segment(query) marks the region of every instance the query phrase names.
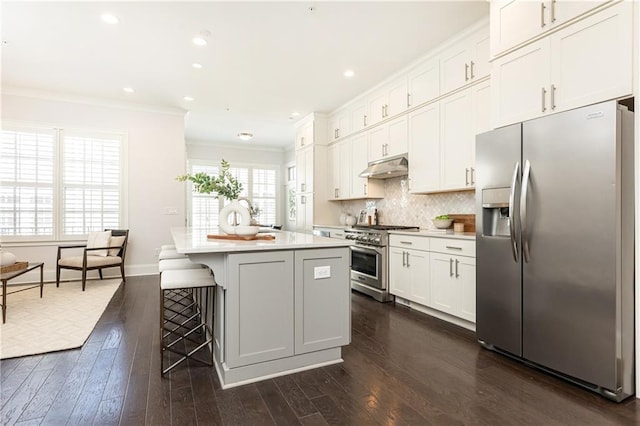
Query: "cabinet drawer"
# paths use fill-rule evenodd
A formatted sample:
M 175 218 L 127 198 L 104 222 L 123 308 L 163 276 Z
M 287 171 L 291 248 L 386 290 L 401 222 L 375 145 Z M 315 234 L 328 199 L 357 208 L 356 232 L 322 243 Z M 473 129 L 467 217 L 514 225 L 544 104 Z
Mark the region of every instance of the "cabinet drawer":
M 430 249 L 433 252 L 439 252 L 454 255 L 469 256 L 474 257 L 476 256 L 475 245 L 475 241 L 458 239 L 438 238 L 431 238 Z
M 429 237 L 419 236 L 402 235 L 398 235 L 392 234 L 389 239 L 389 246 L 399 247 L 418 250 L 429 251 L 430 239 Z

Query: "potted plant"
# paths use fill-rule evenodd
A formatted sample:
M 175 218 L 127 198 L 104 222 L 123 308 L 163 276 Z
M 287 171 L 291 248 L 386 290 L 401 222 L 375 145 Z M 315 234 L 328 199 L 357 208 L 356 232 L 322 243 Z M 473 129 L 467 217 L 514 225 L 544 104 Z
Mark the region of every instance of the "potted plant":
M 176 178 L 179 182 L 189 181 L 193 183 L 195 191 L 199 193 L 210 194 L 215 194 L 216 199 L 222 196 L 231 202 L 219 211 L 220 227 L 226 234 L 235 234 L 237 226 L 242 225 L 246 227 L 250 225 L 251 219 L 249 209 L 240 204 L 238 199 L 243 188 L 242 184 L 229 172 L 230 166 L 226 160 L 222 159 L 220 173 L 215 177 L 203 172 L 181 175 Z M 232 223 L 229 223 L 229 217 L 233 214 Z M 238 215 L 241 221 L 238 223 Z

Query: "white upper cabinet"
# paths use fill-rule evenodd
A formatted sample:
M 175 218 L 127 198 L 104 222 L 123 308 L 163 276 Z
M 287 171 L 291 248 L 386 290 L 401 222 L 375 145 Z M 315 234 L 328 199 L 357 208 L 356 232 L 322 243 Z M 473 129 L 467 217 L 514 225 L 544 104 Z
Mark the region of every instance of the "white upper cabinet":
M 329 142 L 331 142 L 348 135 L 351 131 L 349 126 L 350 120 L 349 113 L 346 111 L 339 111 L 331 116 L 328 121 L 328 134 Z
M 362 100 L 352 106 L 349 110 L 349 114 L 351 126 L 351 132 L 357 132 L 364 129 L 367 125 L 367 108 L 368 104 L 366 100 Z
M 551 48 L 551 84 L 550 88 L 551 110 L 562 111 L 601 101 L 631 94 L 633 81 L 632 70 L 632 3 L 624 2 L 576 23 L 550 36 Z
M 362 178 L 357 175 L 367 168 L 368 164 L 368 141 L 366 133 L 362 133 L 351 138 L 351 169 L 351 185 L 350 198 L 354 199 L 363 198 L 382 198 L 384 195 L 384 180 Z
M 404 115 L 374 128 L 368 132 L 369 147 L 368 156 L 369 162 L 375 161 L 401 154 L 407 153 L 408 148 L 407 133 L 407 116 Z
M 296 134 L 296 149 L 304 148 L 304 147 L 312 145 L 314 141 L 314 125 L 313 120 L 305 124 L 297 129 Z
M 407 79 L 406 75 L 390 83 L 370 96 L 368 104 L 369 116 L 366 121 L 366 125 L 373 125 L 383 120 L 394 116 L 406 111 L 408 103 Z
M 313 186 L 314 180 L 314 156 L 313 145 L 301 150 L 296 153 L 296 166 L 297 186 L 296 190 L 298 193 L 313 192 L 314 190 Z
M 351 140 L 343 140 L 333 145 L 329 146 L 327 151 L 329 160 L 330 174 L 328 181 L 329 185 L 329 198 L 335 200 L 350 198 L 351 180 Z
M 492 65 L 492 117 L 494 128 L 593 103 L 630 95 L 632 91 L 632 2 L 621 2 L 553 33 L 548 36 L 495 60 Z
M 578 1 L 574 0 L 551 0 L 539 1 L 517 0 L 492 0 L 490 7 L 491 33 L 491 57 L 496 56 L 525 42 L 557 27 L 611 0 Z
M 408 107 L 414 107 L 436 98 L 440 95 L 439 66 L 439 60 L 436 56 L 420 64 L 408 73 Z
M 489 33 L 488 28 L 484 27 L 469 37 L 455 44 L 444 51 L 440 57 L 440 90 L 443 95 L 484 77 L 489 74 Z
M 439 103 L 435 102 L 426 105 L 410 113 L 408 118 L 409 172 L 409 186 L 410 192 L 425 192 L 436 191 L 440 189 L 440 130 Z
M 472 188 L 472 184 L 473 146 L 475 137 L 472 126 L 472 94 L 470 90 L 465 90 L 440 100 L 440 113 L 441 127 L 440 131 L 441 161 L 441 190 L 448 190 Z

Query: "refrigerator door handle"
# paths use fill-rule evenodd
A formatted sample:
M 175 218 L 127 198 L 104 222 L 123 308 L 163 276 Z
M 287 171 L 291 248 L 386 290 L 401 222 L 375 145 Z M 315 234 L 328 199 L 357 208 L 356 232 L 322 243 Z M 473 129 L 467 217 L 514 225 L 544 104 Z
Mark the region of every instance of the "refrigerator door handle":
M 519 162 L 516 162 L 514 169 L 511 188 L 509 198 L 509 210 L 510 232 L 510 236 L 512 248 L 512 252 L 514 260 L 517 264 L 519 261 L 519 254 L 518 245 L 516 237 L 516 219 L 514 214 L 515 212 L 515 194 L 517 181 L 520 173 L 520 166 Z
M 520 203 L 520 217 L 522 237 L 523 253 L 524 262 L 528 263 L 530 259 L 530 255 L 528 238 L 527 217 L 527 198 L 529 183 L 531 166 L 528 160 L 525 163 L 522 182 L 522 189 Z

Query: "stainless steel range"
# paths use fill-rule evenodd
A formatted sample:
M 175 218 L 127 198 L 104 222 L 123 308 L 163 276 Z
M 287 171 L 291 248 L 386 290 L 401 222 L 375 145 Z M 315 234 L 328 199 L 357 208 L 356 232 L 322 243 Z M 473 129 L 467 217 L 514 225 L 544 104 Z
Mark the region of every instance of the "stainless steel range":
M 355 290 L 368 295 L 380 302 L 387 302 L 393 300 L 393 296 L 388 292 L 388 230 L 418 231 L 420 227 L 404 226 L 373 225 L 371 226 L 356 226 L 345 231 L 345 238 L 356 242 L 351 247 L 351 288 Z

